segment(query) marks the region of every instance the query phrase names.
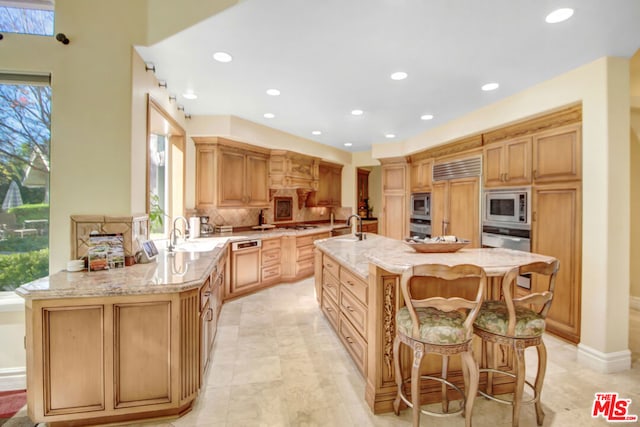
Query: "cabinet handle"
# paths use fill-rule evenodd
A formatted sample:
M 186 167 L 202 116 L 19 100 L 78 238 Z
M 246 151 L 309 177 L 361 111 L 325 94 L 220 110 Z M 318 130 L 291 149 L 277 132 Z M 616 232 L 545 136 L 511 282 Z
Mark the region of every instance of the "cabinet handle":
M 443 231 L 443 235 L 447 235 L 447 231 L 449 222 L 444 220 L 442 221 L 443 225 L 442 229 Z
M 345 337 L 346 341 L 350 344 L 353 344 L 354 343 L 351 337 L 347 336 Z
M 509 175 L 508 173 L 505 173 L 505 181 L 509 182 L 508 181 L 510 180 Z
M 501 173 L 500 176 L 500 181 L 503 182 L 504 182 L 504 173 Z
M 538 177 L 538 172 L 539 171 L 535 170 L 534 169 L 533 174 L 534 179 L 537 179 Z
M 209 297 L 211 295 L 211 291 L 206 291 L 208 292 L 205 292 L 204 296 L 207 297 Z
M 352 307 L 348 305 L 347 307 L 346 305 L 346 309 L 350 312 L 353 312 L 354 311 Z
M 332 310 L 330 307 L 326 306 L 325 305 L 325 309 L 329 312 L 333 311 Z
M 325 265 L 329 268 L 333 268 L 333 265 L 329 263 L 328 263 Z
M 354 283 L 348 280 L 347 279 L 347 284 L 351 286 L 354 286 Z
M 213 319 L 213 309 L 211 308 L 209 308 L 207 314 L 207 321 L 212 321 Z
M 537 213 L 534 211 L 532 214 L 532 221 L 536 221 L 537 219 Z

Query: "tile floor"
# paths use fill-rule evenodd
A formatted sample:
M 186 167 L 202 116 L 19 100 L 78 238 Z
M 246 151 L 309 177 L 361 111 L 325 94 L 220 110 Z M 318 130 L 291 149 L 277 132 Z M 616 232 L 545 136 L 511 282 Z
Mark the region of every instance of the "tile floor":
M 324 318 L 315 301 L 312 278 L 294 284 L 277 286 L 224 305 L 203 393 L 198 400 L 193 411 L 182 418 L 171 422 L 172 426 L 410 426 L 410 413 L 405 409 L 398 418 L 393 413 L 373 416 L 364 401 L 365 382 L 329 324 Z M 546 415 L 544 426 L 608 425 L 602 418 L 592 419 L 590 414 L 595 391 L 616 391 L 623 397 L 632 399 L 631 412 L 640 416 L 640 312 L 631 310 L 631 345 L 633 352 L 633 370 L 607 376 L 592 371 L 576 363 L 576 347 L 549 336 L 545 338 L 549 356 L 543 399 Z M 478 397 L 473 414 L 474 426 L 511 426 L 510 408 Z M 463 426 L 465 421 L 460 417 L 437 418 L 423 416 L 421 424 L 432 426 Z M 536 426 L 535 413 L 532 406 L 524 406 L 520 426 Z M 533 373 L 536 362 L 535 350 L 531 349 L 526 357 Z
M 197 426 L 223 427 L 242 426 L 410 426 L 410 410 L 404 410 L 398 418 L 393 413 L 373 416 L 364 401 L 365 382 L 329 324 L 324 318 L 315 301 L 312 278 L 294 284 L 277 286 L 228 303 L 222 307 L 216 339 L 203 390 L 192 411 L 180 419 L 143 425 L 186 427 Z M 549 336 L 545 337 L 549 358 L 543 397 L 546 416 L 544 426 L 599 426 L 608 424 L 603 418 L 592 419 L 590 414 L 595 392 L 616 391 L 622 397 L 632 399 L 631 414 L 640 415 L 640 312 L 631 310 L 630 346 L 633 352 L 633 368 L 625 372 L 604 376 L 576 363 L 576 347 Z M 478 397 L 473 412 L 474 426 L 511 426 L 510 408 Z M 423 416 L 420 424 L 426 426 L 464 426 L 462 417 L 438 418 Z M 534 407 L 529 405 L 523 408 L 519 424 L 524 427 L 536 426 Z M 536 362 L 535 350 L 529 349 L 525 357 L 533 373 Z

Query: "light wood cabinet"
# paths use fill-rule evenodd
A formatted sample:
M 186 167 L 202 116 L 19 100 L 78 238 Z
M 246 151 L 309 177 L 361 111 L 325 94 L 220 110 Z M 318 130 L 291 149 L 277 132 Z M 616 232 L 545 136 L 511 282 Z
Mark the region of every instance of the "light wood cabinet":
M 232 272 L 231 277 L 230 296 L 236 296 L 259 289 L 261 286 L 261 247 L 255 247 L 250 249 L 245 249 L 231 252 L 231 268 Z
M 410 168 L 410 172 L 411 192 L 427 192 L 431 191 L 432 183 L 432 179 L 433 161 L 430 159 L 424 159 L 418 161 L 412 162 Z
M 314 271 L 314 241 L 330 237 L 330 233 L 326 232 L 309 235 L 299 236 L 296 238 L 295 259 L 295 276 L 296 280 L 313 275 Z
M 25 302 L 27 331 L 26 339 L 28 380 L 27 395 L 29 417 L 34 421 L 50 423 L 74 420 L 78 423 L 88 419 L 120 420 L 176 415 L 196 398 L 201 383 L 200 288 L 180 293 L 108 297 L 29 300 Z
M 382 209 L 379 221 L 381 234 L 390 238 L 401 239 L 409 235 L 409 220 L 408 201 L 409 195 L 407 183 L 407 164 L 405 159 L 391 159 L 387 162 L 383 162 L 381 170 L 382 178 Z
M 378 232 L 378 223 L 377 221 L 373 221 L 371 222 L 363 223 L 362 230 L 364 232 L 369 233 L 373 233 L 377 234 Z
M 531 184 L 532 147 L 532 141 L 531 137 L 523 137 L 488 145 L 484 149 L 484 186 L 491 187 L 510 186 L 527 185 Z
M 581 190 L 579 182 L 578 183 L 552 184 L 534 187 L 532 196 L 533 200 L 532 220 L 532 251 L 538 253 L 556 257 L 560 262 L 560 268 L 557 275 L 553 301 L 546 320 L 547 330 L 572 342 L 576 343 L 580 341 L 581 276 Z M 536 290 L 537 285 L 534 277 L 532 289 Z
M 325 162 L 320 162 L 318 169 L 319 173 L 318 190 L 310 194 L 307 199 L 307 206 L 341 207 L 341 198 L 342 176 L 342 165 Z
M 461 178 L 444 181 L 438 181 L 433 183 L 431 195 L 431 214 L 432 236 L 453 235 L 471 241 L 469 247 L 480 247 L 480 205 L 479 176 L 469 178 Z
M 319 158 L 309 156 L 285 150 L 272 150 L 270 155 L 269 164 L 269 188 L 274 189 L 283 189 L 300 188 L 312 191 L 318 191 L 318 172 Z
M 262 284 L 270 284 L 279 282 L 281 278 L 281 239 L 279 238 L 267 239 L 262 240 L 262 252 L 261 256 L 262 260 L 261 279 Z
M 214 207 L 259 207 L 266 208 L 270 207 L 268 182 L 269 168 L 269 151 L 263 148 L 215 137 L 193 137 L 196 147 L 196 207 L 202 209 Z
M 581 140 L 581 123 L 556 128 L 533 135 L 533 174 L 534 184 L 563 181 L 580 180 L 581 176 L 582 147 Z

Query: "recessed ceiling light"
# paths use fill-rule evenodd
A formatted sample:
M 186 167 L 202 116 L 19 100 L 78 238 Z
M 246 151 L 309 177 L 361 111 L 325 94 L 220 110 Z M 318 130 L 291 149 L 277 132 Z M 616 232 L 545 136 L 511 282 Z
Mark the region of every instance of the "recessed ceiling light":
M 275 117 L 276 116 L 272 113 L 266 113 L 262 116 L 264 116 L 264 118 L 270 119 Z
M 546 16 L 545 21 L 552 24 L 562 22 L 570 18 L 574 14 L 574 10 L 570 8 L 561 8 L 552 12 Z
M 278 96 L 280 95 L 280 91 L 277 89 L 269 89 L 265 92 L 269 95 L 272 96 Z
M 190 100 L 197 99 L 197 95 L 192 91 L 188 91 L 184 93 L 183 92 L 183 97 Z
M 429 114 L 425 114 L 420 117 L 421 120 L 431 120 L 435 117 L 433 115 Z
M 385 137 L 389 139 L 395 138 L 396 136 L 395 134 L 389 133 L 384 135 L 386 136 Z
M 321 135 L 322 133 L 322 132 L 318 130 L 316 130 L 312 131 L 312 134 L 315 135 Z
M 497 89 L 499 86 L 499 84 L 494 82 L 490 83 L 488 83 L 483 85 L 481 88 L 484 91 L 491 91 Z
M 359 109 L 356 109 L 351 111 L 351 114 L 355 116 L 359 116 L 363 115 L 364 111 Z
M 395 72 L 391 74 L 390 78 L 393 80 L 403 80 L 407 78 L 408 76 L 409 75 L 405 72 Z
M 350 147 L 354 144 L 347 142 L 349 143 L 344 143 L 344 146 L 349 147 Z
M 217 52 L 213 54 L 213 57 L 216 61 L 226 63 L 231 62 L 233 58 L 232 57 L 231 55 L 225 52 Z

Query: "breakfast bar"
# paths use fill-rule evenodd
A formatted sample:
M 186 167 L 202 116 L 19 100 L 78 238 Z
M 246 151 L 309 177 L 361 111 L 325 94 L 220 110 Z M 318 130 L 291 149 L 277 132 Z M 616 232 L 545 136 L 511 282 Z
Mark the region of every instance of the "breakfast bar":
M 474 264 L 484 268 L 488 277 L 487 298 L 499 299 L 502 291 L 502 277 L 512 268 L 534 262 L 552 262 L 554 258 L 538 254 L 499 248 L 462 249 L 449 253 L 419 253 L 402 241 L 376 235 L 367 235 L 363 241 L 349 235 L 316 241 L 315 285 L 317 299 L 325 315 L 336 331 L 342 342 L 366 380 L 365 399 L 374 414 L 393 411 L 392 403 L 396 395 L 396 387 L 393 363 L 393 343 L 396 331 L 395 320 L 396 311 L 404 305 L 399 285 L 400 275 L 414 266 L 424 264 L 443 264 L 451 266 L 462 264 Z M 446 296 L 456 285 L 444 286 L 442 282 L 420 281 L 414 284 L 423 297 L 436 296 Z M 449 369 L 449 380 L 458 385 L 464 384 L 459 358 L 452 358 Z M 421 391 L 423 403 L 440 401 L 441 391 L 439 385 L 431 387 L 424 385 Z M 435 373 L 441 369 L 440 360 L 431 354 L 423 360 L 423 375 Z M 513 388 L 512 379 L 508 377 L 494 378 L 493 388 L 496 393 L 510 392 Z M 484 364 L 485 356 L 481 341 L 474 336 L 474 353 L 480 364 Z M 507 352 L 501 352 L 497 366 L 508 368 L 511 364 L 511 355 Z M 404 352 L 400 355 L 403 360 L 402 366 L 410 366 L 409 355 Z M 486 383 L 486 376 L 481 378 L 481 389 Z

